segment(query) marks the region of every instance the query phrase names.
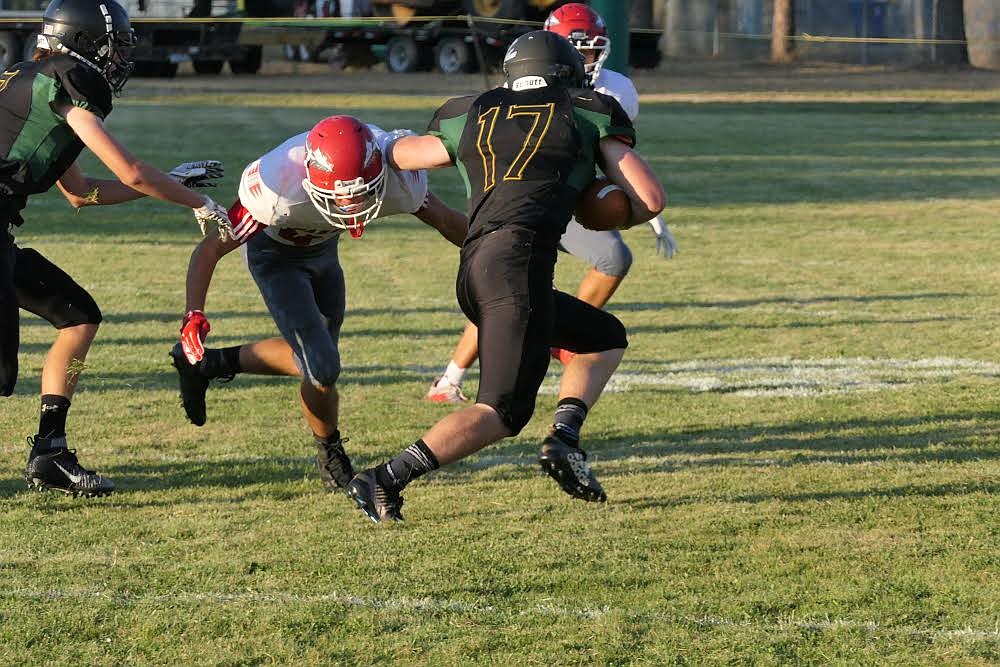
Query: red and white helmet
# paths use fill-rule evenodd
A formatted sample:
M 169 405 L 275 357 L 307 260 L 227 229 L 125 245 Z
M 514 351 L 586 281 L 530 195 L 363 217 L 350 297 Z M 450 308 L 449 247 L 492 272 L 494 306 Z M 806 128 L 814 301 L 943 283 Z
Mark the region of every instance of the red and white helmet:
M 544 22 L 544 29 L 558 34 L 568 39 L 586 59 L 589 51 L 597 52 L 593 62 L 586 62 L 585 69 L 589 85 L 593 86 L 603 65 L 610 53 L 611 42 L 608 36 L 604 20 L 599 14 L 583 3 L 568 3 L 552 11 Z
M 313 127 L 307 136 L 305 147 L 305 162 L 307 177 L 303 182 L 303 186 L 316 208 L 328 223 L 335 227 L 348 230 L 355 239 L 361 236 L 366 224 L 378 217 L 385 191 L 385 164 L 381 149 L 369 127 L 353 116 L 339 115 L 326 118 Z

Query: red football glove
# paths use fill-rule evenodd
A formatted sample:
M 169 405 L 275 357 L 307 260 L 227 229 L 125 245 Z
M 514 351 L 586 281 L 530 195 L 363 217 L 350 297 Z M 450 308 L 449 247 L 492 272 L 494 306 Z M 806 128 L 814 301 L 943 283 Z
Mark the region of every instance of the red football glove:
M 181 331 L 181 342 L 183 351 L 189 363 L 193 365 L 198 363 L 204 356 L 204 348 L 203 343 L 211 329 L 210 323 L 201 310 L 191 310 L 184 316 Z

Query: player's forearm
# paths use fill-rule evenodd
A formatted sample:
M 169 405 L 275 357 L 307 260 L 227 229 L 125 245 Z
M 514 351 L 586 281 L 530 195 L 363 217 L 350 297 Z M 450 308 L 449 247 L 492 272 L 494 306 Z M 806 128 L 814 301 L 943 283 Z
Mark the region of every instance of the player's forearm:
M 602 141 L 601 147 L 604 160 L 604 169 L 607 176 L 614 182 L 622 187 L 631 200 L 632 218 L 630 224 L 626 228 L 644 223 L 658 215 L 666 207 L 667 197 L 658 177 L 638 153 L 619 143 Z
M 428 135 L 420 136 L 406 136 L 397 140 L 390 145 L 388 152 L 389 164 L 394 168 L 400 170 L 414 170 L 440 168 L 451 165 L 452 161 L 444 145 L 438 137 Z
M 460 248 L 464 242 L 468 229 L 468 221 L 464 214 L 447 206 L 432 193 L 428 193 L 427 205 L 414 214 L 427 225 L 434 227 L 444 238 Z
M 98 205 L 110 205 L 135 200 L 146 196 L 146 195 L 125 185 L 118 180 L 84 177 L 81 187 L 75 187 L 72 191 L 61 182 L 57 184 L 68 201 L 76 208 Z
M 193 209 L 204 205 L 205 197 L 178 183 L 165 173 L 141 161 L 137 161 L 120 173 L 116 173 L 122 186 L 139 192 L 141 196 L 150 196 L 165 201 L 187 206 Z
M 215 231 L 206 236 L 196 247 L 190 257 L 186 280 L 186 301 L 185 312 L 196 310 L 204 310 L 207 299 L 207 295 L 217 263 L 224 252 L 221 252 L 221 244 Z

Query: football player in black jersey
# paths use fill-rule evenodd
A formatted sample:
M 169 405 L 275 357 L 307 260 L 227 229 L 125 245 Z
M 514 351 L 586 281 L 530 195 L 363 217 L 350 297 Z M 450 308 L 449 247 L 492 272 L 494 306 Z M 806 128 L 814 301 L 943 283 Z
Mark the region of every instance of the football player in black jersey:
M 644 223 L 665 208 L 665 195 L 657 177 L 633 149 L 634 131 L 628 117 L 614 98 L 582 88 L 585 68 L 580 54 L 566 39 L 552 32 L 534 31 L 517 38 L 509 48 L 504 61 L 505 85 L 480 95 L 448 100 L 436 113 L 425 136 L 400 138 L 388 151 L 391 165 L 409 170 L 456 165 L 467 184 L 469 230 L 462 249 L 456 288 L 459 303 L 466 316 L 479 327 L 481 379 L 476 404 L 449 414 L 390 462 L 358 474 L 349 485 L 348 492 L 372 521 L 401 520 L 401 489 L 413 479 L 521 431 L 534 411 L 536 395 L 548 367 L 550 345 L 577 353 L 564 370 L 553 428 L 543 443 L 540 463 L 568 494 L 587 501 L 605 501 L 604 490 L 591 472 L 579 443 L 579 428 L 623 356 L 627 343 L 624 326 L 612 315 L 552 287 L 557 248 L 581 191 L 594 179 L 596 164 L 632 199 L 632 224 Z
M 32 446 L 25 472 L 29 486 L 84 495 L 105 495 L 114 489 L 109 480 L 82 467 L 67 443 L 64 424 L 81 367 L 103 315 L 91 295 L 63 271 L 34 250 L 15 246 L 13 231 L 25 222 L 21 215 L 30 195 L 42 193 L 56 185 L 73 207 L 114 204 L 150 196 L 192 209 L 202 228 L 208 221 L 227 229 L 229 222 L 224 208 L 187 187 L 221 176 L 221 163 L 213 161 L 180 165 L 169 176 L 135 157 L 104 128 L 103 122 L 112 109 L 112 96 L 120 92 L 133 68 L 127 56 L 134 39 L 127 12 L 113 0 L 53 0 L 44 13 L 43 27 L 33 61 L 18 63 L 0 74 L 0 396 L 12 395 L 17 377 L 17 355 L 19 344 L 18 308 L 23 308 L 49 321 L 59 331 L 42 368 L 40 421 L 37 436 L 28 439 Z M 99 179 L 86 176 L 76 162 L 85 145 L 107 166 L 117 179 Z

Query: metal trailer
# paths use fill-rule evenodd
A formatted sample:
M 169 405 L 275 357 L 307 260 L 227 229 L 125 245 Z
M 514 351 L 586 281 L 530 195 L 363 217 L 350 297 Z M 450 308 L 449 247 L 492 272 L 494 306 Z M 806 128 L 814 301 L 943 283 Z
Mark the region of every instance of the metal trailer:
M 121 3 L 129 12 L 133 27 L 139 39 L 133 53 L 137 76 L 172 76 L 176 74 L 179 63 L 190 60 L 197 72 L 204 74 L 218 74 L 227 62 L 234 74 L 254 74 L 261 66 L 261 46 L 240 42 L 240 22 L 194 22 L 184 19 L 231 16 L 233 8 L 228 1 L 195 0 L 192 6 L 177 0 L 130 0 Z M 31 57 L 41 28 L 41 17 L 48 0 L 0 0 L 0 66 L 5 67 Z
M 510 41 L 526 32 L 537 28 L 551 10 L 567 2 L 560 0 L 413 0 L 406 2 L 376 1 L 371 7 L 377 21 L 361 19 L 348 21 L 327 31 L 322 40 L 310 42 L 310 53 L 317 57 L 325 48 L 334 47 L 341 53 L 352 54 L 366 64 L 371 53 L 376 53 L 390 72 L 401 73 L 432 69 L 447 74 L 478 71 L 484 66 L 488 69 L 497 69 Z M 655 67 L 660 61 L 659 45 L 661 30 L 643 29 L 629 34 L 628 64 L 636 67 Z M 255 39 L 246 33 L 246 41 Z

